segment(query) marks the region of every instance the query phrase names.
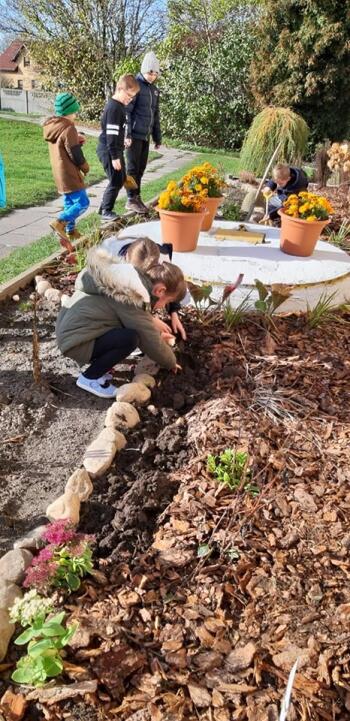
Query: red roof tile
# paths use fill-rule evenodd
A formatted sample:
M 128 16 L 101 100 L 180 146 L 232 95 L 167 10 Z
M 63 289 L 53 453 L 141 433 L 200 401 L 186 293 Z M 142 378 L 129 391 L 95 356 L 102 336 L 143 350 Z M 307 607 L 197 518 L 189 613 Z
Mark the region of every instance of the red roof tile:
M 16 60 L 20 51 L 25 44 L 20 40 L 14 40 L 4 52 L 0 54 L 0 71 L 16 71 L 18 67 Z

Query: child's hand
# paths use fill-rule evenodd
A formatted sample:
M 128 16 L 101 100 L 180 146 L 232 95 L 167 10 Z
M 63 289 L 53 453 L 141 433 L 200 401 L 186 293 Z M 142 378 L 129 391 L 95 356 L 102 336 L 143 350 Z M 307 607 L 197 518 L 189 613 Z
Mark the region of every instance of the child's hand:
M 179 333 L 184 341 L 187 339 L 186 331 L 185 330 L 179 317 L 177 312 L 173 312 L 171 315 L 171 323 L 172 329 L 174 333 L 175 334 Z
M 112 165 L 114 169 L 120 171 L 121 169 L 121 161 L 118 159 L 112 159 Z
M 132 138 L 125 138 L 124 143 L 125 148 L 127 148 L 131 147 L 132 143 Z
M 176 365 L 173 369 L 172 367 L 172 371 L 174 374 L 178 374 L 177 373 L 182 371 L 182 366 L 178 364 L 176 364 Z
M 154 144 L 154 150 L 156 150 L 160 149 L 161 145 L 160 143 L 158 144 Z
M 153 315 L 152 319 L 153 323 L 156 328 L 161 334 L 165 334 L 172 335 L 171 331 L 168 324 L 163 321 L 158 317 Z
M 86 142 L 86 138 L 85 133 L 79 132 L 78 134 L 78 138 L 80 145 L 82 145 Z
M 271 198 L 273 194 L 274 196 L 274 191 L 272 191 L 272 189 L 267 186 L 262 189 L 262 193 L 265 199 Z

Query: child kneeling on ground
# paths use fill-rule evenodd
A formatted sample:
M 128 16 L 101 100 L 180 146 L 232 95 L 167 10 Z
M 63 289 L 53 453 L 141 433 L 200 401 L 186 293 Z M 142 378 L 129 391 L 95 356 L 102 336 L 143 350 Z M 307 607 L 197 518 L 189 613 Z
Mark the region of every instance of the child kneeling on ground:
M 167 256 L 171 262 L 173 250 L 172 244 L 165 243 L 161 245 L 153 241 L 147 237 L 138 237 L 133 236 L 125 237 L 118 237 L 114 235 L 108 237 L 102 242 L 101 246 L 117 259 L 122 258 L 135 267 L 146 272 L 148 268 L 160 263 L 160 256 Z M 165 307 L 170 317 L 171 327 L 173 334 L 179 333 L 184 342 L 187 339 L 186 332 L 178 315 L 181 305 L 177 300 L 170 303 Z M 167 324 L 157 317 L 153 317 L 154 324 L 163 335 L 164 339 L 169 339 L 170 330 Z
M 63 354 L 75 360 L 81 365 L 90 365 L 77 379 L 77 386 L 101 398 L 112 398 L 116 396 L 117 388 L 108 381 L 112 378 L 108 370 L 125 358 L 137 347 L 161 367 L 176 372 L 177 366 L 175 354 L 161 336 L 160 332 L 155 326 L 150 310 L 161 309 L 171 302 L 181 300 L 185 297 L 187 290 L 182 270 L 170 263 L 157 263 L 146 270 L 139 270 L 132 265 L 118 260 L 104 248 L 100 246 L 91 249 L 88 254 L 87 267 L 78 276 L 74 294 L 60 311 L 56 323 L 57 344 Z

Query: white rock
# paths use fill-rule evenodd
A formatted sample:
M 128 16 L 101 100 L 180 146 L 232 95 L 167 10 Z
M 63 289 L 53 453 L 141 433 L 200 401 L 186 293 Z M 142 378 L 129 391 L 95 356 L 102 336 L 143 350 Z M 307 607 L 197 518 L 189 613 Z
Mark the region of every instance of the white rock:
M 153 376 L 157 374 L 159 369 L 159 366 L 147 356 L 144 356 L 138 363 L 135 369 L 135 374 L 147 373 Z
M 41 278 L 37 283 L 36 281 L 36 290 L 38 294 L 43 296 L 46 292 L 47 290 L 52 289 L 50 282 Z
M 8 610 L 12 605 L 16 598 L 22 597 L 22 592 L 19 586 L 13 583 L 7 583 L 6 581 L 0 580 L 0 609 Z
M 144 403 L 148 401 L 151 396 L 151 392 L 147 386 L 141 383 L 132 382 L 120 386 L 117 390 L 116 399 L 122 402 L 135 403 Z
M 140 422 L 140 418 L 136 409 L 129 403 L 119 401 L 115 401 L 110 407 L 107 412 L 105 420 L 105 426 L 115 428 L 119 427 L 122 428 L 132 428 Z
M 33 556 L 31 552 L 25 549 L 15 549 L 6 553 L 0 560 L 0 579 L 15 583 L 21 583 L 23 580 L 25 571 L 31 563 Z
M 149 388 L 153 388 L 156 384 L 156 382 L 153 376 L 149 374 L 145 373 L 139 373 L 134 376 L 133 381 L 133 382 L 137 383 L 141 383 Z
M 70 300 L 71 300 L 69 295 L 67 294 L 62 294 L 61 299 L 61 305 L 64 307 L 70 307 Z
M 93 485 L 89 475 L 85 469 L 78 469 L 71 475 L 67 482 L 65 487 L 65 491 L 70 491 L 78 496 L 81 502 L 86 501 L 92 493 L 93 489 Z
M 123 436 L 111 427 L 106 427 L 87 448 L 84 455 L 83 464 L 88 473 L 94 478 L 101 476 L 110 466 L 120 443 L 121 442 L 119 436 Z
M 51 302 L 58 303 L 61 301 L 61 291 L 58 290 L 50 287 L 45 291 L 44 296 L 47 300 Z
M 80 507 L 80 500 L 78 495 L 69 491 L 65 491 L 65 493 L 51 503 L 46 510 L 46 516 L 51 520 L 69 519 L 75 526 L 79 523 L 80 513 L 79 515 Z
M 10 640 L 14 632 L 15 628 L 15 624 L 10 622 L 9 613 L 4 609 L 0 609 L 0 663 L 5 658 Z
M 16 548 L 38 549 L 42 544 L 41 538 L 42 534 L 46 528 L 46 525 L 41 525 L 29 532 L 24 536 L 18 539 L 14 542 L 13 547 Z
M 20 296 L 17 294 L 16 294 L 12 296 L 12 300 L 15 302 L 18 302 L 20 300 Z

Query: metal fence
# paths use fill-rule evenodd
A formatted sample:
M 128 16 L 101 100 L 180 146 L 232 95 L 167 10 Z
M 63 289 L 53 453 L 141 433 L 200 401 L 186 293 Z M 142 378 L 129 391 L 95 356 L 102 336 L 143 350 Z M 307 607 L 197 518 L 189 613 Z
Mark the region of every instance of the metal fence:
M 49 115 L 53 113 L 53 105 L 54 95 L 43 91 L 30 91 L 8 88 L 0 88 L 0 110 L 7 110 L 25 114 L 30 114 Z

